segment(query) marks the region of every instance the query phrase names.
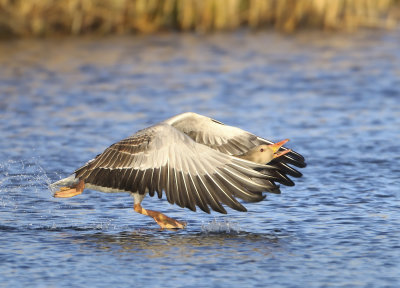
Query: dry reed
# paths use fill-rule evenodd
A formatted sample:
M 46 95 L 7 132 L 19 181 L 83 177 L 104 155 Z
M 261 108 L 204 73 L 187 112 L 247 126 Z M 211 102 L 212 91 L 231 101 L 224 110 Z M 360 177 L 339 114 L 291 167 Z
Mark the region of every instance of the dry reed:
M 91 33 L 104 34 L 151 33 L 169 30 L 206 32 L 213 31 L 230 30 L 240 27 L 249 27 L 253 29 L 272 28 L 287 32 L 291 32 L 303 28 L 315 28 L 329 30 L 350 30 L 360 27 L 369 27 L 390 28 L 396 26 L 399 16 L 400 0 L 395 0 L 0 0 L 0 36 L 43 36 L 65 34 L 87 34 Z

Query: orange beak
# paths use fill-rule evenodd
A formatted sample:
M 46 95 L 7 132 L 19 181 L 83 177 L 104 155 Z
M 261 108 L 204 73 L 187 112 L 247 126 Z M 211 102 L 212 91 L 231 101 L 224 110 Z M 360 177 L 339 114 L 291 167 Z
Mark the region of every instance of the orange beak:
M 283 151 L 278 152 L 281 147 L 290 140 L 288 139 L 286 139 L 279 142 L 269 145 L 268 146 L 272 149 L 274 153 L 273 158 L 276 158 L 284 155 L 292 151 L 290 150 L 292 149 L 288 149 Z

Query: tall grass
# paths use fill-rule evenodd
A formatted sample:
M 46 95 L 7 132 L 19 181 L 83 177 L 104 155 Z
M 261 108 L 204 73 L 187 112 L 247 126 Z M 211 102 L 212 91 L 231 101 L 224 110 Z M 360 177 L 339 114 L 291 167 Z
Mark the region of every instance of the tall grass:
M 0 35 L 7 36 L 31 36 L 69 34 L 81 34 L 96 33 L 101 34 L 150 33 L 169 30 L 206 32 L 213 31 L 230 30 L 240 27 L 249 27 L 253 29 L 274 28 L 282 31 L 289 32 L 304 28 L 313 28 L 329 30 L 351 30 L 360 27 L 372 27 L 387 28 L 394 27 L 400 17 L 399 12 L 400 0 L 0 0 Z

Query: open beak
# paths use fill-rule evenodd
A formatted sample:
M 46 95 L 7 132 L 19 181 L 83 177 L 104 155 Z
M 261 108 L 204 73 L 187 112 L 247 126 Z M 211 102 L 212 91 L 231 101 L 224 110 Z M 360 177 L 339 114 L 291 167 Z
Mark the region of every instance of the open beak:
M 288 139 L 286 139 L 279 142 L 269 145 L 270 149 L 271 147 L 274 153 L 273 158 L 276 158 L 284 155 L 292 151 L 290 150 L 292 149 L 288 149 L 283 151 L 278 152 L 281 147 L 290 140 Z

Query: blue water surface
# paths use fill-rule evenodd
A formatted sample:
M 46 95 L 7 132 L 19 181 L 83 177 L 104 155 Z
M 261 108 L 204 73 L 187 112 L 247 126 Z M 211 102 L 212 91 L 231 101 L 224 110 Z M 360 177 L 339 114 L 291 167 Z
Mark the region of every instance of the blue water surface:
M 128 286 L 157 287 L 400 287 L 400 66 L 399 31 L 361 31 L 353 34 L 332 34 L 308 32 L 290 36 L 267 33 L 239 33 L 204 36 L 186 34 L 130 37 L 8 40 L 0 43 L 0 287 L 124 287 Z M 282 187 L 282 195 L 270 195 L 264 202 L 245 204 L 250 212 L 242 213 L 228 209 L 228 215 L 197 213 L 171 205 L 164 199 L 146 197 L 142 206 L 188 222 L 187 229 L 175 232 L 159 230 L 153 219 L 134 213 L 129 194 L 107 194 L 89 190 L 81 195 L 67 199 L 53 198 L 47 185 L 68 175 L 113 143 L 149 125 L 184 111 L 194 111 L 242 128 L 274 141 L 291 138 L 287 146 L 306 156 L 308 165 L 294 187 Z

